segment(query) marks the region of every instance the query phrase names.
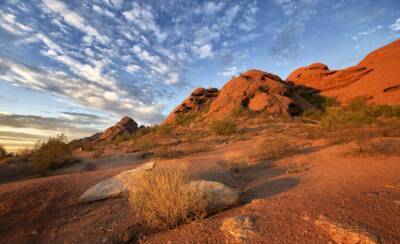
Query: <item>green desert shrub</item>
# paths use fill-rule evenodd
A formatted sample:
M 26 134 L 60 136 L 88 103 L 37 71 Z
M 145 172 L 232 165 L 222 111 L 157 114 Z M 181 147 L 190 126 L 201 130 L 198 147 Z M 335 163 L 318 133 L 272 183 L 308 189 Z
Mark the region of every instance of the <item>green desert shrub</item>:
M 130 133 L 123 133 L 119 135 L 113 140 L 113 141 L 118 144 L 119 143 L 132 139 L 133 135 Z
M 3 158 L 7 157 L 7 152 L 4 147 L 0 145 L 0 160 L 5 159 Z
M 33 171 L 37 173 L 45 173 L 56 168 L 68 163 L 74 161 L 72 157 L 72 147 L 67 143 L 67 139 L 65 135 L 62 134 L 55 137 L 51 137 L 45 141 L 39 141 L 34 147 L 31 152 L 29 157 Z
M 183 126 L 187 126 L 189 125 L 197 119 L 200 115 L 200 113 L 198 112 L 190 112 L 188 113 L 184 113 L 178 114 L 176 120 L 176 124 Z
M 139 223 L 147 228 L 170 229 L 196 218 L 203 218 L 206 214 L 206 197 L 196 192 L 189 191 L 184 187 L 192 180 L 186 170 L 181 167 L 169 164 L 167 165 L 156 165 L 156 167 L 145 175 L 141 182 L 141 187 L 137 191 L 130 193 L 129 200 L 134 218 L 135 222 Z
M 231 135 L 235 133 L 237 129 L 237 125 L 236 124 L 233 120 L 226 118 L 225 119 L 217 120 L 213 121 L 210 126 L 210 131 L 217 135 Z

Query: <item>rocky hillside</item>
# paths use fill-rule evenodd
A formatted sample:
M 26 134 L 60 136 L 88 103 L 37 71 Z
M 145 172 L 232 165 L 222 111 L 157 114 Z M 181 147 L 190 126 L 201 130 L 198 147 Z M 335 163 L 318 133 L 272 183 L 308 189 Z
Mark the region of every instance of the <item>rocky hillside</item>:
M 163 123 L 166 124 L 172 123 L 176 120 L 179 115 L 191 112 L 200 112 L 204 110 L 209 107 L 210 103 L 218 96 L 219 92 L 217 88 L 211 88 L 207 89 L 203 88 L 196 88 L 191 94 L 188 98 L 187 98 L 179 105 L 174 109 L 164 121 Z
M 117 123 L 113 126 L 110 127 L 103 132 L 100 132 L 88 137 L 83 138 L 71 141 L 71 144 L 76 146 L 77 147 L 81 147 L 83 148 L 88 147 L 99 141 L 111 141 L 118 137 L 119 135 L 128 134 L 132 134 L 136 132 L 139 128 L 138 125 L 135 120 L 127 116 L 125 116 Z
M 217 118 L 230 114 L 236 110 L 244 108 L 254 112 L 258 112 L 267 111 L 271 113 L 275 113 L 293 115 L 299 115 L 306 109 L 314 107 L 302 97 L 297 86 L 286 82 L 277 76 L 269 73 L 258 70 L 250 70 L 228 81 L 220 91 L 215 88 L 196 88 L 189 97 L 184 100 L 164 121 L 163 124 L 169 124 L 174 122 L 178 116 L 192 112 L 207 112 L 207 117 Z
M 319 63 L 312 64 L 306 67 L 299 68 L 289 75 L 287 80 L 297 84 L 312 87 L 321 91 L 323 95 L 335 97 L 341 102 L 345 102 L 361 96 L 365 97 L 378 104 L 400 104 L 400 40 L 396 41 L 376 50 L 369 54 L 358 64 L 354 66 L 340 70 L 330 70 L 326 65 Z
M 139 129 L 138 124 L 131 118 L 127 116 L 124 116 L 118 123 L 111 127 L 105 130 L 99 138 L 99 140 L 112 140 L 114 139 L 118 136 L 124 134 L 132 134 Z

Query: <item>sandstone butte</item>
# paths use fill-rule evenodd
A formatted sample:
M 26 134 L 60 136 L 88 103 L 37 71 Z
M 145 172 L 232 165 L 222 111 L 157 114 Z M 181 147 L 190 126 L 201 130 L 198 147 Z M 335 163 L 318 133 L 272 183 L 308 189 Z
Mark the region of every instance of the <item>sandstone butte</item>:
M 311 87 L 319 90 L 323 96 L 335 97 L 341 102 L 347 102 L 357 97 L 364 97 L 377 104 L 400 104 L 400 40 L 397 40 L 368 54 L 363 60 L 356 65 L 351 67 L 339 70 L 329 70 L 328 66 L 320 63 L 312 64 L 306 67 L 302 67 L 294 71 L 287 77 L 286 81 L 290 81 L 296 84 Z
M 308 66 L 299 68 L 290 74 L 285 81 L 278 76 L 259 70 L 250 70 L 230 80 L 219 90 L 215 88 L 197 88 L 179 105 L 169 114 L 162 124 L 172 124 L 180 115 L 192 112 L 204 112 L 208 117 L 217 118 L 231 113 L 242 106 L 256 112 L 267 111 L 273 113 L 281 113 L 291 115 L 296 115 L 314 106 L 301 96 L 304 89 L 312 89 L 324 96 L 334 97 L 343 104 L 357 97 L 364 97 L 375 104 L 400 104 L 400 39 L 368 54 L 358 65 L 339 70 L 330 70 L 327 65 L 320 63 L 315 63 Z

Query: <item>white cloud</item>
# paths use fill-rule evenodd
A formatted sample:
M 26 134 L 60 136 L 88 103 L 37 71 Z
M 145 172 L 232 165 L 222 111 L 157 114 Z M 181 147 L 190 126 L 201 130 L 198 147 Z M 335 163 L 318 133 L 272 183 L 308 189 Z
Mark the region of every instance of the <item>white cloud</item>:
M 170 73 L 168 79 L 164 82 L 167 84 L 172 85 L 170 84 L 175 84 L 179 82 L 179 74 L 175 72 L 171 72 L 173 73 Z
M 131 10 L 123 12 L 123 16 L 125 17 L 127 21 L 133 23 L 142 30 L 145 31 L 151 31 L 156 37 L 159 42 L 163 42 L 167 36 L 167 33 L 161 31 L 155 20 L 155 16 L 153 15 L 151 6 L 147 5 L 141 5 L 137 2 L 133 2 Z
M 392 30 L 396 31 L 400 31 L 400 18 L 398 18 L 395 22 L 395 23 L 389 26 Z
M 123 3 L 123 0 L 110 0 L 114 7 L 115 6 L 117 8 L 121 8 Z
M 64 3 L 57 0 L 42 0 L 43 4 L 52 12 L 60 14 L 63 20 L 70 25 L 83 32 L 87 34 L 88 36 L 96 38 L 101 43 L 105 44 L 110 42 L 110 39 L 106 36 L 100 34 L 96 29 L 91 26 L 87 24 L 85 19 L 75 12 L 69 9 L 67 5 L 64 4 Z
M 129 65 L 126 67 L 126 70 L 130 73 L 135 73 L 140 70 L 140 66 L 133 64 Z
M 231 66 L 233 67 L 227 67 L 224 71 L 219 73 L 219 75 L 220 75 L 227 77 L 231 77 L 237 74 L 238 72 L 238 68 L 235 66 Z
M 113 13 L 106 9 L 102 8 L 101 7 L 97 5 L 93 5 L 93 7 L 92 7 L 94 11 L 102 15 L 107 16 L 113 18 L 116 16 Z
M 198 55 L 199 58 L 202 59 L 210 57 L 212 57 L 213 54 L 212 47 L 210 44 L 204 44 L 206 45 L 198 46 L 193 46 L 192 49 L 195 54 Z
M 212 15 L 217 13 L 218 12 L 223 8 L 225 4 L 222 2 L 217 3 L 213 2 L 206 2 L 204 5 L 204 13 L 208 15 Z
M 4 12 L 0 10 L 0 27 L 1 27 L 7 31 L 16 35 L 24 35 L 28 33 L 33 31 L 33 29 L 32 28 L 28 26 L 18 22 L 16 17 L 14 14 L 8 13 L 4 13 Z

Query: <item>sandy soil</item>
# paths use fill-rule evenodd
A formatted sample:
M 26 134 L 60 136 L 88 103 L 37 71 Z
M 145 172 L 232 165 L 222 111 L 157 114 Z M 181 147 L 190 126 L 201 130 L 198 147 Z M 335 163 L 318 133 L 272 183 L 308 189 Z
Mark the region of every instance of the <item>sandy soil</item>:
M 232 173 L 225 165 L 224 154 L 231 151 L 244 152 L 252 148 L 255 139 L 219 145 L 209 152 L 192 155 L 179 160 L 203 178 L 217 180 L 244 191 L 242 205 L 235 208 L 180 227 L 174 230 L 140 237 L 144 243 L 230 243 L 235 241 L 220 230 L 222 219 L 242 215 L 249 215 L 256 221 L 253 233 L 247 243 L 327 243 L 332 240 L 330 235 L 314 223 L 322 216 L 347 226 L 360 226 L 376 236 L 381 243 L 400 243 L 400 157 L 362 157 L 349 155 L 351 144 L 330 146 L 318 140 L 306 145 L 299 154 L 277 161 L 256 162 L 242 172 Z M 3 184 L 0 185 L 0 243 L 120 243 L 125 241 L 136 242 L 135 227 L 130 220 L 131 216 L 127 200 L 123 198 L 110 199 L 89 204 L 81 204 L 76 200 L 85 190 L 99 181 L 127 169 L 135 167 L 136 162 L 129 165 L 116 163 L 113 167 L 99 167 L 96 171 L 67 174 Z M 287 172 L 288 164 L 290 169 L 296 169 Z

